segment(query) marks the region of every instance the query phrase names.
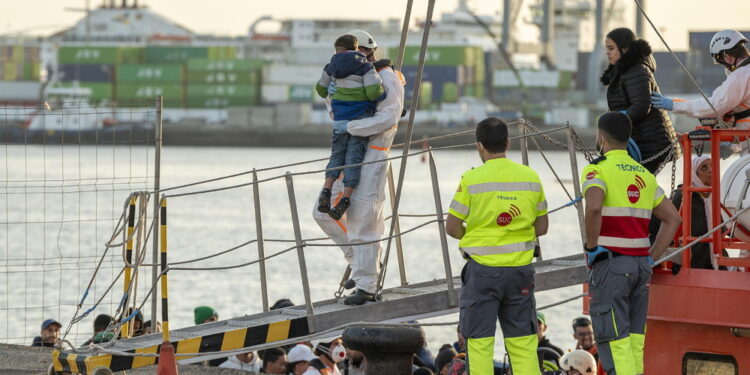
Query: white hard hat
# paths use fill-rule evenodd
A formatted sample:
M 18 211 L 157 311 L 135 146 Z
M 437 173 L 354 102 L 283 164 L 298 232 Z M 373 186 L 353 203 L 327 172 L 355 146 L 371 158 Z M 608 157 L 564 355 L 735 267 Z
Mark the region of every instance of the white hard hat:
M 358 29 L 347 32 L 347 34 L 352 35 L 356 37 L 358 41 L 358 45 L 368 48 L 373 49 L 377 48 L 378 46 L 376 42 L 372 36 L 367 32 L 363 30 Z
M 596 375 L 597 371 L 597 366 L 594 357 L 588 352 L 584 350 L 577 350 L 566 353 L 560 360 L 561 368 L 566 371 L 574 369 L 585 375 Z
M 723 30 L 716 33 L 712 38 L 710 45 L 710 54 L 713 56 L 717 55 L 723 51 L 732 48 L 741 42 L 748 42 L 747 38 L 739 32 L 735 30 Z

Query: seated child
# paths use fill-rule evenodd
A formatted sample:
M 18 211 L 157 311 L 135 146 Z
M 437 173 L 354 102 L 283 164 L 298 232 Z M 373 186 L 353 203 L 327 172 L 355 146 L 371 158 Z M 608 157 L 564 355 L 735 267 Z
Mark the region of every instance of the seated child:
M 369 138 L 353 136 L 347 132 L 348 121 L 374 116 L 376 102 L 383 99 L 385 95 L 381 79 L 373 66 L 362 53 L 358 52 L 358 43 L 356 37 L 347 34 L 340 37 L 334 43 L 336 53 L 332 56 L 330 63 L 326 65 L 320 79 L 316 85 L 316 91 L 322 98 L 327 98 L 330 91 L 333 117 L 332 153 L 326 169 L 362 163 L 366 151 Z M 341 175 L 341 169 L 327 170 L 325 174 L 325 182 L 318 201 L 318 211 L 327 212 L 334 220 L 339 220 L 350 205 L 350 199 L 354 189 L 359 183 L 361 167 L 345 167 L 343 181 L 345 189 L 342 197 L 335 207 L 331 208 L 331 191 L 334 181 Z

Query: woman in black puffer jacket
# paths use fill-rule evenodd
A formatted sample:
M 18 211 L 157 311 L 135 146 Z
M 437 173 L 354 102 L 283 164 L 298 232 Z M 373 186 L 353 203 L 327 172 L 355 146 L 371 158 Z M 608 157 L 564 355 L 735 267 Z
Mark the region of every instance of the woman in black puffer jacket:
M 650 101 L 650 93 L 659 91 L 654 75 L 656 64 L 649 44 L 641 39 L 637 39 L 631 30 L 626 28 L 617 28 L 608 33 L 605 44 L 607 56 L 610 64 L 601 77 L 601 81 L 607 88 L 607 98 L 609 110 L 623 112 L 629 116 L 633 124 L 632 138 L 640 150 L 641 160 L 646 160 L 661 152 L 670 146 L 674 148 L 673 158 L 678 158 L 681 151 L 677 142 L 676 134 L 666 111 L 652 107 Z M 666 151 L 654 160 L 643 165 L 654 174 L 662 164 L 671 160 L 670 152 Z

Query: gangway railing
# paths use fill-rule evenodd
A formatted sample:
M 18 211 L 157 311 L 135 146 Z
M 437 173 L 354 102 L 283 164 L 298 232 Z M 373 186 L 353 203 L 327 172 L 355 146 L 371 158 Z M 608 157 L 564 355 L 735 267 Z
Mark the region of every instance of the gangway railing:
M 384 301 L 357 307 L 346 307 L 335 301 L 312 302 L 306 264 L 305 249 L 311 247 L 333 247 L 362 245 L 367 243 L 353 243 L 347 244 L 327 243 L 325 238 L 305 239 L 301 234 L 294 184 L 294 177 L 322 173 L 325 169 L 291 172 L 260 179 L 258 175 L 259 168 L 232 176 L 252 174 L 252 181 L 224 186 L 185 191 L 201 185 L 231 178 L 226 176 L 184 185 L 179 187 L 162 189 L 158 205 L 161 211 L 161 215 L 154 214 L 150 224 L 145 219 L 147 203 L 149 199 L 154 199 L 155 192 L 136 193 L 129 197 L 126 212 L 128 227 L 124 242 L 125 271 L 133 270 L 133 275 L 124 284 L 123 298 L 117 312 L 118 321 L 109 327 L 107 331 L 120 332 L 122 338 L 130 337 L 128 323 L 138 312 L 143 310 L 148 300 L 155 295 L 158 281 L 152 280 L 150 288 L 142 303 L 138 304 L 130 293 L 136 280 L 139 268 L 150 267 L 161 270 L 156 274 L 162 281 L 162 320 L 168 322 L 168 309 L 166 276 L 171 271 L 222 270 L 243 267 L 255 264 L 260 265 L 261 293 L 263 300 L 263 311 L 268 311 L 267 273 L 265 269 L 265 262 L 270 259 L 292 251 L 296 251 L 305 301 L 304 305 L 286 311 L 295 316 L 291 320 L 276 316 L 280 321 L 299 322 L 294 324 L 306 335 L 318 334 L 331 328 L 331 313 L 339 317 L 352 315 L 342 321 L 353 321 L 352 316 L 367 316 L 372 322 L 379 319 L 390 320 L 414 316 L 416 311 L 394 307 L 400 303 L 390 300 L 392 295 L 404 290 L 404 283 L 395 290 L 383 290 Z M 166 230 L 166 202 L 177 198 L 202 194 L 214 193 L 252 186 L 255 210 L 257 237 L 230 248 L 193 259 L 167 263 L 166 256 L 167 235 Z M 420 311 L 416 316 L 422 316 L 429 313 L 446 313 L 457 308 L 457 299 L 460 282 L 453 276 L 444 224 L 445 219 L 439 190 L 437 170 L 434 155 L 436 151 L 473 147 L 476 143 L 466 143 L 432 148 L 408 153 L 407 158 L 427 154 L 429 158 L 429 168 L 435 206 L 435 212 L 431 214 L 405 215 L 401 216 L 432 217 L 431 219 L 409 229 L 392 234 L 370 243 L 389 241 L 396 239 L 432 224 L 437 224 L 440 242 L 445 278 L 440 281 L 410 285 L 404 280 L 415 294 L 413 298 L 426 298 L 434 303 L 422 303 L 421 308 L 429 311 Z M 294 240 L 264 238 L 260 204 L 261 192 L 260 186 L 268 182 L 284 178 L 286 184 L 294 236 Z M 553 133 L 566 132 L 571 164 L 571 174 L 575 190 L 572 194 L 566 191 L 571 201 L 551 212 L 573 205 L 577 206 L 580 222 L 582 222 L 582 211 L 581 198 L 578 186 L 576 152 L 580 150 L 586 154 L 588 149 L 576 147 L 581 142 L 570 125 L 564 126 L 542 131 L 522 119 L 512 124 L 519 126 L 520 134 L 510 138 L 522 142 L 530 138 L 538 149 L 543 152 L 535 137 L 541 137 L 548 140 L 549 134 Z M 258 258 L 252 261 L 227 266 L 207 267 L 184 266 L 188 264 L 216 257 L 252 244 L 256 244 L 258 251 Z M 102 355 L 111 355 L 106 353 L 108 345 L 126 349 L 132 339 L 134 343 L 141 342 L 141 338 L 118 340 L 116 333 L 111 343 L 83 349 L 59 350 L 57 358 L 69 358 L 68 354 L 75 354 L 75 358 L 83 358 L 84 364 L 98 363 Z M 555 273 L 553 278 L 545 282 L 545 289 L 573 285 L 584 280 L 582 256 L 575 256 L 564 267 L 574 267 L 562 273 Z M 144 263 L 144 257 L 149 236 L 155 231 L 159 217 L 161 221 L 161 263 Z M 290 242 L 294 245 L 274 253 L 268 253 L 264 243 L 271 242 Z M 176 342 L 178 355 L 187 352 L 179 347 L 181 330 L 177 330 L 172 339 L 178 338 Z M 77 313 L 73 320 L 77 322 L 94 310 L 97 303 L 82 314 Z M 357 164 L 387 163 L 403 157 L 391 157 L 381 160 Z M 310 161 L 271 168 L 265 168 L 264 172 L 309 163 Z M 522 148 L 524 159 L 528 163 L 528 148 Z M 555 178 L 565 187 L 559 175 L 554 171 Z M 391 220 L 398 220 L 399 214 L 394 211 Z M 140 352 L 145 349 L 142 347 L 133 349 L 133 353 Z M 390 306 L 392 313 L 385 313 L 385 306 Z M 383 266 L 380 277 L 383 277 L 387 267 Z M 63 361 L 57 360 L 56 364 L 63 368 Z M 271 329 L 267 324 L 276 324 L 266 320 L 266 329 Z M 546 164 L 553 167 L 545 155 Z M 118 282 L 119 276 L 112 281 L 113 285 Z M 268 341 L 253 345 L 268 345 Z M 426 292 L 419 288 L 428 288 L 431 292 Z M 342 169 L 352 166 L 345 166 L 331 169 Z M 164 327 L 166 332 L 170 328 L 166 323 Z M 132 304 L 132 311 L 128 310 L 128 304 Z M 300 319 L 305 322 L 303 326 L 299 325 Z M 208 329 L 215 326 L 201 325 Z M 246 349 L 252 346 L 245 345 L 240 347 Z M 361 311 L 370 311 L 369 316 Z M 403 269 L 403 263 L 399 262 L 399 267 Z M 85 300 L 85 295 L 81 302 L 81 306 Z M 169 338 L 168 332 L 163 336 Z M 564 281 L 557 280 L 562 276 Z M 139 206 L 139 211 L 133 208 Z

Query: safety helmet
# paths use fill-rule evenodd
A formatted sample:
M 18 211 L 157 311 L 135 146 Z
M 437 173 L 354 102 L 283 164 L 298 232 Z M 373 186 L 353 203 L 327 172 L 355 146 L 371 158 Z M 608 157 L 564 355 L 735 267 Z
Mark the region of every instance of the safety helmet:
M 596 362 L 593 356 L 589 352 L 582 350 L 575 350 L 567 353 L 561 358 L 560 363 L 562 369 L 566 371 L 575 369 L 585 375 L 595 375 L 597 370 Z
M 710 54 L 715 57 L 723 51 L 730 49 L 734 47 L 739 43 L 743 43 L 748 42 L 747 38 L 739 32 L 735 30 L 723 30 L 716 33 L 712 38 L 710 44 Z
M 377 43 L 374 39 L 369 33 L 365 31 L 360 29 L 356 29 L 348 32 L 347 34 L 357 37 L 358 45 L 364 47 L 371 49 L 374 49 L 378 47 Z

